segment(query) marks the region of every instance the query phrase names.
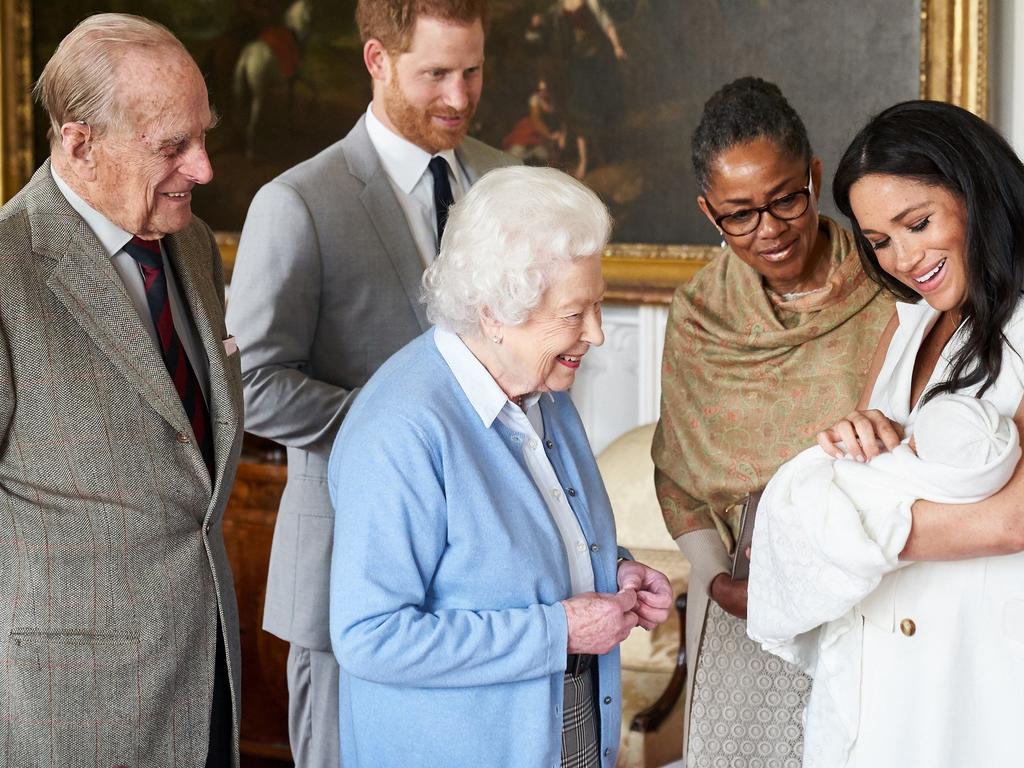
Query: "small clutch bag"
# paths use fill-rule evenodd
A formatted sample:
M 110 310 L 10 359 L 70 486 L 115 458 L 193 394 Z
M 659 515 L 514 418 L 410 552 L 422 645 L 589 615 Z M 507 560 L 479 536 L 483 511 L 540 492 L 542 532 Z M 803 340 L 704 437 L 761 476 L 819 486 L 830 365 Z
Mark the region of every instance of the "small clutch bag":
M 747 550 L 751 545 L 757 508 L 763 491 L 759 490 L 750 493 L 746 498 L 743 504 L 740 522 L 740 526 L 733 558 L 731 576 L 733 580 L 746 580 L 749 575 L 749 566 L 750 562 L 747 556 Z

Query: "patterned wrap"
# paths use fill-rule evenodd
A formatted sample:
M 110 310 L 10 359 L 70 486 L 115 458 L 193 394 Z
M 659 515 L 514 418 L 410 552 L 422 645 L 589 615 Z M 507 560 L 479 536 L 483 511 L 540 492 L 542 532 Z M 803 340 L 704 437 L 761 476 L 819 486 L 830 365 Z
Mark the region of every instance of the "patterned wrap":
M 863 273 L 851 235 L 832 221 L 821 216 L 822 236 L 827 236 L 834 266 L 825 289 L 787 302 L 765 290 L 760 275 L 727 249 L 675 294 L 669 320 L 663 361 L 661 418 L 653 442 L 657 492 L 668 529 L 674 538 L 693 530 L 716 527 L 731 553 L 743 496 L 763 487 L 781 464 L 814 441 L 816 433 L 848 413 L 857 401 L 879 335 L 893 312 L 893 300 Z
M 893 311 L 893 300 L 864 275 L 851 235 L 823 216 L 818 226 L 828 243 L 832 269 L 823 289 L 788 301 L 764 288 L 760 275 L 728 249 L 676 292 L 667 329 L 663 366 L 661 417 L 652 446 L 656 489 L 668 529 L 674 537 L 703 530 L 717 531 L 727 552 L 732 553 L 743 500 L 747 493 L 764 487 L 781 464 L 813 442 L 816 433 L 850 411 L 857 401 L 878 337 Z M 794 768 L 802 749 L 801 715 L 809 689 L 809 680 L 793 667 L 759 650 L 746 636 L 746 624 L 708 601 L 706 587 L 715 572 L 705 572 L 710 564 L 693 561 L 688 608 L 687 657 L 692 660 L 687 685 L 684 738 L 687 766 Z

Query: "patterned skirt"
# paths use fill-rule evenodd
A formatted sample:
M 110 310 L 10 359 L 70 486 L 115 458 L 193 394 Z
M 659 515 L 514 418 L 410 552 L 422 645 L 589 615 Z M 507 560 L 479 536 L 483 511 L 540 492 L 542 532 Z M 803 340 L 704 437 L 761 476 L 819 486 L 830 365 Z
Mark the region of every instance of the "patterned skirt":
M 709 602 L 694 672 L 686 768 L 801 768 L 803 746 L 802 717 L 811 689 L 811 679 L 795 667 L 764 651 L 746 636 L 746 622 L 726 613 L 717 603 Z
M 567 673 L 564 678 L 562 742 L 561 743 L 561 768 L 600 768 L 598 736 L 593 678 L 596 670 L 596 663 L 588 671 L 576 676 Z

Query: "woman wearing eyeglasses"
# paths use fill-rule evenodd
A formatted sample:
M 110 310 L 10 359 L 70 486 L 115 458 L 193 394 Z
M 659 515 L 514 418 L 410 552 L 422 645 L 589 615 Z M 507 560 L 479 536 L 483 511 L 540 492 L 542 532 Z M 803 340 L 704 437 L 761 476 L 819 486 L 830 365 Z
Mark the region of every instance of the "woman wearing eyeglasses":
M 817 211 L 823 164 L 812 152 L 803 123 L 775 85 L 747 76 L 722 87 L 707 103 L 692 140 L 692 159 L 699 188 L 698 205 L 723 238 L 721 254 L 675 294 L 665 340 L 661 416 L 653 446 L 657 490 L 667 526 L 691 564 L 687 625 L 688 691 L 686 723 L 688 766 L 711 765 L 710 758 L 727 757 L 730 768 L 744 768 L 753 759 L 789 766 L 800 765 L 801 715 L 810 680 L 745 637 L 747 584 L 730 576 L 743 503 L 748 494 L 761 490 L 782 463 L 814 442 L 815 435 L 849 412 L 857 401 L 876 342 L 893 311 L 893 300 L 863 273 L 851 234 Z

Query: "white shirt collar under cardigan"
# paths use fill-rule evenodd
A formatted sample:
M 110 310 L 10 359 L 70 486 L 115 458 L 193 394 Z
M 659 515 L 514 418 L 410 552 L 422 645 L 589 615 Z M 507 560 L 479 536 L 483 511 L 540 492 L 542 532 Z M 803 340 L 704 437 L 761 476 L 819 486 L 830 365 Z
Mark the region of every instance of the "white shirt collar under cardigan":
M 437 326 L 434 334 L 435 344 L 485 427 L 489 428 L 505 407 L 516 408 L 485 367 L 475 356 L 456 333 Z M 523 411 L 530 412 L 540 399 L 540 393 L 533 393 L 523 398 Z M 543 429 L 536 429 L 537 433 L 542 435 Z

